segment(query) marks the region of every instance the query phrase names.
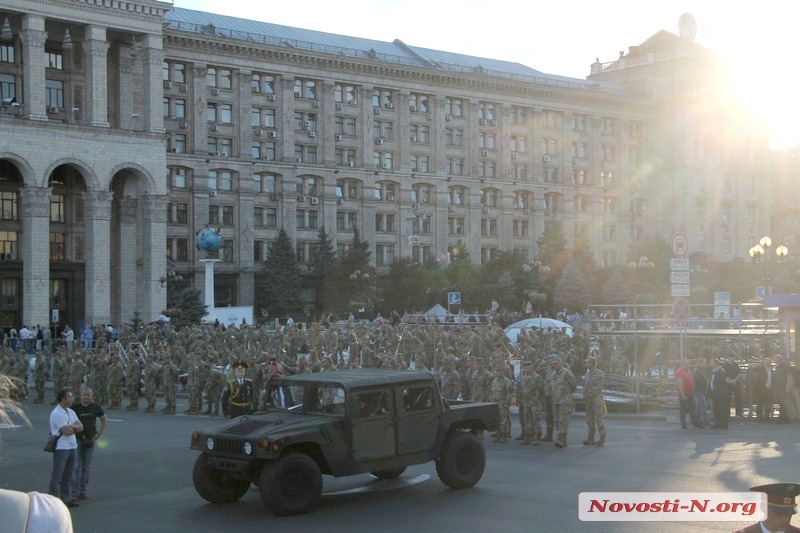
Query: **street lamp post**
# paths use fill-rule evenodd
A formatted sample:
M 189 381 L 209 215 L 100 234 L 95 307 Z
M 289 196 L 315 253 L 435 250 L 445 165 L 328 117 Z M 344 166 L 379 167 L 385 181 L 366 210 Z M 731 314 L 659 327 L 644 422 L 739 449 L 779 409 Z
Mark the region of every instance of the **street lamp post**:
M 522 269 L 525 274 L 529 274 L 533 272 L 536 272 L 540 282 L 542 277 L 547 275 L 550 271 L 550 267 L 544 264 L 539 260 L 530 259 L 530 260 L 523 264 Z M 533 290 L 527 294 L 531 299 L 534 295 L 535 291 Z
M 765 235 L 758 241 L 760 242 L 749 249 L 749 254 L 754 263 L 763 263 L 763 277 L 764 285 L 762 303 L 764 298 L 772 293 L 769 284 L 770 280 L 767 265 L 768 251 L 772 244 L 772 239 Z M 776 247 L 775 252 L 779 262 L 788 255 L 788 248 L 782 244 Z
M 636 411 L 640 414 L 640 387 L 638 367 L 638 289 L 634 294 L 634 315 L 633 319 L 634 331 L 634 370 L 633 375 L 634 379 L 636 402 Z M 648 260 L 647 256 L 641 256 L 638 262 L 632 261 L 628 263 L 628 267 L 636 271 L 640 278 L 640 289 L 644 284 L 646 278 L 647 272 L 652 270 L 655 266 L 654 262 Z

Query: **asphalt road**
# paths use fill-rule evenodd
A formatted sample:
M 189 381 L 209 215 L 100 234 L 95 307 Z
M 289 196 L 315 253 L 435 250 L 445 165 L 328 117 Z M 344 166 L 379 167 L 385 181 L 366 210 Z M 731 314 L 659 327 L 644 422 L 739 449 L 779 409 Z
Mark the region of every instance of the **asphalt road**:
M 770 425 L 733 421 L 729 430 L 681 430 L 675 417 L 610 416 L 606 448 L 581 446 L 580 442 L 585 436 L 585 420 L 580 412 L 573 415 L 569 448 L 519 446 L 516 441 L 498 445 L 486 438 L 487 466 L 483 479 L 472 490 L 450 490 L 438 481 L 433 463 L 410 467 L 400 482 L 381 482 L 367 475 L 341 479 L 325 478 L 323 503 L 314 513 L 293 517 L 276 517 L 263 507 L 256 489 L 248 492 L 238 503 L 213 506 L 199 497 L 192 486 L 191 471 L 196 454 L 187 447 L 192 430 L 220 422 L 208 416 L 165 415 L 123 411 L 109 411 L 110 425 L 96 452 L 90 486 L 91 499 L 72 511 L 75 532 L 149 532 L 182 531 L 205 532 L 264 529 L 277 532 L 334 531 L 358 532 L 393 531 L 504 531 L 678 532 L 733 531 L 749 522 L 666 523 L 580 522 L 577 512 L 578 493 L 586 491 L 639 491 L 712 492 L 743 491 L 751 486 L 778 480 L 800 482 L 798 425 Z M 43 449 L 51 406 L 27 403 L 25 407 L 33 427 L 0 428 L 0 488 L 46 492 L 52 459 Z

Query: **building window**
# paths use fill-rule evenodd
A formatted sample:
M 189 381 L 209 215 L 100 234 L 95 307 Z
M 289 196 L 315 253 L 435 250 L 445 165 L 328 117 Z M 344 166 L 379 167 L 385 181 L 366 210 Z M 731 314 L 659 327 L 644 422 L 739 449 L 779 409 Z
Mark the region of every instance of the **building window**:
M 445 98 L 445 114 L 454 117 L 463 117 L 463 102 L 461 99 L 451 98 Z
M 376 265 L 383 266 L 391 265 L 394 261 L 395 249 L 395 245 L 391 244 L 376 244 Z
M 233 190 L 233 176 L 231 171 L 221 170 L 222 171 L 213 170 L 209 171 L 208 180 L 209 190 L 229 191 Z
M 63 70 L 63 54 L 61 50 L 55 49 L 45 49 L 45 52 L 47 64 L 47 68 L 58 70 Z
M 1 43 L 0 46 L 0 62 L 15 63 L 15 49 L 13 44 Z
M 448 217 L 448 233 L 451 235 L 465 235 L 465 221 L 464 217 Z
M 277 181 L 277 177 L 273 174 L 257 174 L 253 176 L 253 178 L 255 191 L 261 193 L 275 193 L 277 189 L 276 187 Z
M 1 216 L 2 220 L 17 220 L 18 216 L 18 196 L 16 192 L 10 191 L 0 192 L 0 207 L 2 210 Z
M 396 202 L 396 184 L 387 182 L 377 183 L 374 192 L 374 199 L 391 202 Z
M 176 188 L 183 189 L 187 187 L 187 168 L 170 167 L 170 184 L 172 188 Z
M 233 239 L 223 239 L 220 248 L 220 254 L 222 261 L 227 262 L 234 262 L 234 243 Z
M 66 239 L 64 233 L 50 232 L 50 261 L 63 261 L 66 259 L 65 248 L 65 243 Z
M 295 182 L 296 184 L 296 192 L 298 195 L 315 197 L 319 196 L 319 188 L 321 185 L 315 177 L 302 176 L 296 178 Z
M 355 166 L 356 150 L 354 149 L 336 148 L 334 153 L 335 155 L 335 164 L 338 166 L 347 166 L 351 167 Z
M 696 200 L 696 222 L 702 222 L 706 221 L 706 202 L 703 200 Z
M 64 108 L 64 97 L 63 82 L 59 80 L 52 80 L 48 79 L 45 83 L 45 100 L 46 106 L 51 107 Z
M 616 236 L 616 226 L 611 224 L 603 226 L 603 240 L 608 242 L 615 241 L 617 237 Z
M 219 118 L 221 123 L 225 123 L 228 124 L 232 123 L 232 104 L 220 104 L 220 116 Z
M 209 66 L 206 73 L 206 82 L 208 87 L 217 87 L 217 72 L 215 68 Z
M 234 226 L 234 210 L 233 206 L 222 206 L 222 225 L 229 226 Z
M 519 238 L 528 237 L 529 233 L 529 221 L 525 220 L 513 220 L 513 236 Z
M 186 153 L 187 142 L 185 134 L 175 134 L 172 138 L 172 151 L 175 153 Z
M 220 224 L 220 205 L 209 205 L 209 209 L 208 222 L 210 225 L 219 226 Z
M 255 240 L 253 244 L 253 258 L 255 263 L 259 263 L 265 260 L 264 252 L 266 248 L 264 241 Z
M 0 231 L 0 258 L 5 259 L 17 259 L 17 247 L 18 237 L 17 232 L 11 231 Z M 6 280 L 2 281 L 6 283 Z
M 464 187 L 458 186 L 453 186 L 448 189 L 448 198 L 449 204 L 454 205 L 466 205 L 467 191 Z
M 50 206 L 50 222 L 63 223 L 65 220 L 65 199 L 63 195 L 54 193 L 51 195 Z
M 721 247 L 721 252 L 724 253 L 730 253 L 731 251 L 731 239 L 730 235 L 724 235 L 722 236 Z

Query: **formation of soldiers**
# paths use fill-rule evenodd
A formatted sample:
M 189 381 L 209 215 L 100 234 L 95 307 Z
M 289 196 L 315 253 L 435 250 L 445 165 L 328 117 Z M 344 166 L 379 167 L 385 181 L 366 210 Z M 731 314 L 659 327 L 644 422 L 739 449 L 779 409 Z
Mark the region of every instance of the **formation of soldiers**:
M 370 324 L 352 321 L 345 324 L 311 324 L 305 331 L 295 325 L 286 325 L 279 331 L 253 326 L 234 328 L 205 324 L 175 330 L 169 325 L 149 325 L 138 329 L 120 328 L 113 339 L 97 334 L 89 347 L 76 342 L 70 351 L 65 345 L 35 352 L 36 362 L 30 371 L 36 393 L 35 402 L 45 402 L 45 382 L 52 380 L 55 391 L 69 387 L 77 391 L 84 382 L 95 391 L 95 400 L 109 409 L 139 410 L 143 399 L 145 412 L 154 412 L 159 395 L 163 398 L 165 415 L 176 413 L 176 392 L 182 387 L 190 398 L 186 414 L 220 415 L 220 395 L 233 375 L 233 365 L 241 361 L 247 364 L 246 378 L 254 383 L 253 409 L 263 408 L 261 394 L 270 378 L 279 375 L 363 367 L 417 370 L 435 373 L 444 398 L 496 402 L 501 406 L 501 429 L 494 438 L 505 443 L 511 436 L 509 408 L 514 403 L 520 406 L 523 444 L 553 441 L 552 396 L 548 394 L 548 368 L 544 354 L 555 353 L 573 370 L 583 365 L 577 353 L 586 349 L 584 339 L 547 331 L 523 332 L 513 346 L 498 325 L 412 325 Z M 27 356 L 5 347 L 0 353 L 0 371 L 27 381 L 29 369 Z M 546 433 L 538 426 L 543 413 L 548 413 Z M 515 378 L 515 362 L 523 371 Z

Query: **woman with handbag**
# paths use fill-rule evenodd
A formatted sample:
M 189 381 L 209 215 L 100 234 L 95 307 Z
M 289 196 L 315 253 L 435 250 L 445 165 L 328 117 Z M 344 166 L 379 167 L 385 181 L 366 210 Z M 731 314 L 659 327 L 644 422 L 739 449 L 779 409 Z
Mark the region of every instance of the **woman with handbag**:
M 73 395 L 71 391 L 64 389 L 59 391 L 56 398 L 57 404 L 50 416 L 50 435 L 60 435 L 53 453 L 53 466 L 49 489 L 50 494 L 60 498 L 69 507 L 77 507 L 78 503 L 72 503 L 71 482 L 76 456 L 77 444 L 76 433 L 83 432 L 83 426 L 76 414 L 70 407 L 73 400 Z

